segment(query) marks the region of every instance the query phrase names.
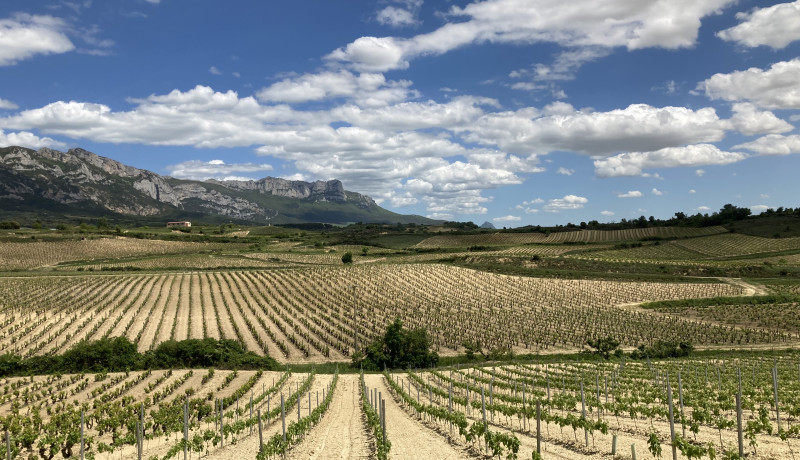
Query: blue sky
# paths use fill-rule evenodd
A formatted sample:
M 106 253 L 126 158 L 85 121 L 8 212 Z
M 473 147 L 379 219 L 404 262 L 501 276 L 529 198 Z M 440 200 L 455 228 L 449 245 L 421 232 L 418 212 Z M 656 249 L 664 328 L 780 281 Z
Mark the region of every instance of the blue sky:
M 497 226 L 547 225 L 636 218 L 641 215 L 668 218 L 675 212 L 714 212 L 727 202 L 761 211 L 769 207 L 797 207 L 800 154 L 800 2 L 709 0 L 463 0 L 297 1 L 286 2 L 189 0 L 63 1 L 4 0 L 0 5 L 0 145 L 85 149 L 137 167 L 180 178 L 260 178 L 268 175 L 309 181 L 340 178 L 346 189 L 368 194 L 389 210 L 451 220 L 491 221 Z

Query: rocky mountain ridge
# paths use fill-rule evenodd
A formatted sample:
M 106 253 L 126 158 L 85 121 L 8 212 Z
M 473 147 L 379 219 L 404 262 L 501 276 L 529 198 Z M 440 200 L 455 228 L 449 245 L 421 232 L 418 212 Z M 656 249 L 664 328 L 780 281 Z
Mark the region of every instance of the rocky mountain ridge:
M 262 223 L 299 222 L 317 222 L 342 223 L 359 221 L 394 222 L 410 220 L 395 217 L 407 217 L 384 210 L 367 196 L 347 191 L 339 180 L 308 182 L 268 177 L 253 181 L 203 181 L 181 180 L 133 167 L 79 148 L 65 152 L 44 148 L 37 151 L 20 147 L 0 148 L 0 204 L 5 203 L 17 208 L 30 208 L 25 204 L 46 202 L 56 206 L 92 209 L 97 212 L 104 210 L 123 215 L 142 216 L 217 215 L 232 219 Z

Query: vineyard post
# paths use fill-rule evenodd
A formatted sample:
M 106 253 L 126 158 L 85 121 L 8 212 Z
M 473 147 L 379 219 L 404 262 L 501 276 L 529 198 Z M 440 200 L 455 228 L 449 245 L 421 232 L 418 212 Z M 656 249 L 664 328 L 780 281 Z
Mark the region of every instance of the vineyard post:
M 269 419 L 270 409 L 271 399 L 271 395 L 268 396 L 267 409 L 267 416 Z
M 318 389 L 315 393 L 316 399 L 316 406 L 314 407 L 319 407 L 319 392 Z
M 223 399 L 220 399 L 220 427 L 221 443 L 221 447 L 224 447 L 224 403 Z
M 308 413 L 309 417 L 311 415 L 311 411 L 312 407 L 311 408 L 311 403 L 310 390 L 308 393 Z
M 142 456 L 142 443 L 143 431 L 143 427 L 140 422 L 137 421 L 137 433 L 136 431 L 137 439 L 137 460 L 141 460 Z
M 7 456 L 7 460 L 11 460 L 11 455 L 10 438 L 10 434 L 8 430 L 6 430 L 5 435 L 6 446 Z
M 540 425 L 541 419 L 540 406 L 540 402 L 537 398 L 536 407 L 536 434 L 537 444 L 536 449 L 537 453 L 541 453 L 541 438 Z
M 685 439 L 686 436 L 684 418 L 684 409 L 682 389 L 682 384 L 681 373 L 679 370 L 677 374 L 678 379 L 679 401 L 679 407 L 681 420 L 682 430 L 682 435 Z
M 258 422 L 259 444 L 259 451 L 260 453 L 263 449 L 263 429 L 261 415 L 261 411 L 259 408 L 257 411 Z
M 737 435 L 739 454 L 740 458 L 744 456 L 743 443 L 742 420 L 741 397 L 741 387 L 735 396 L 736 400 L 737 424 Z
M 582 407 L 581 412 L 581 416 L 584 421 L 586 420 L 585 398 L 584 395 L 584 383 L 582 379 L 580 383 L 581 399 L 581 403 Z M 585 443 L 588 448 L 589 441 L 588 443 L 588 429 L 584 428 L 585 438 Z
M 80 460 L 84 460 L 84 446 L 85 448 L 84 439 L 85 414 L 85 413 L 82 409 L 81 413 L 80 426 Z
M 297 420 L 299 421 L 301 418 L 301 412 L 300 414 L 301 406 L 301 397 L 299 393 L 297 396 Z
M 485 393 L 484 388 L 485 387 L 481 386 L 481 402 L 483 422 L 486 432 L 487 434 L 488 432 L 488 425 L 486 416 L 485 401 Z M 485 448 L 488 453 L 488 437 L 485 436 Z
M 523 382 L 523 387 L 522 391 L 523 397 L 523 431 L 525 431 L 526 425 L 527 416 L 526 405 L 526 386 Z
M 249 417 L 251 421 L 253 417 L 253 394 L 251 390 L 249 409 Z M 250 427 L 249 434 L 252 435 L 253 427 L 251 423 Z
M 667 386 L 667 392 L 669 411 L 670 431 L 673 460 L 677 460 L 677 447 L 675 441 L 674 413 L 674 409 L 671 386 L 669 380 L 669 374 L 666 378 Z
M 184 441 L 183 446 L 184 460 L 187 460 L 188 456 L 188 431 L 189 427 L 188 418 L 188 397 L 183 406 L 183 439 Z
M 596 395 L 598 407 L 598 418 L 600 412 L 602 408 L 600 405 L 601 404 L 599 386 L 599 374 L 596 374 Z
M 452 418 L 452 381 L 450 381 L 449 384 L 448 401 L 449 413 Z M 452 423 L 452 419 L 451 417 L 449 421 L 450 429 L 450 434 L 452 437 L 452 432 L 453 428 Z
M 779 411 L 778 386 L 777 373 L 777 365 L 775 365 L 772 370 L 773 385 L 774 393 L 775 406 L 777 426 L 778 428 L 778 432 L 780 432 L 781 426 L 780 416 Z
M 286 436 L 285 415 L 285 410 L 283 394 L 281 392 L 281 408 L 282 430 L 282 436 L 283 442 L 285 445 L 286 440 Z
M 385 443 L 387 438 L 386 437 L 386 415 L 385 400 L 381 399 L 380 405 L 381 409 L 381 422 L 382 434 L 383 442 Z
M 141 433 L 139 451 L 139 459 L 137 460 L 141 460 L 141 456 L 143 453 L 143 449 L 144 427 L 144 409 L 143 404 L 144 403 L 140 404 L 140 419 Z
M 631 446 L 632 460 L 637 460 L 635 443 L 632 443 Z
M 613 434 L 612 439 L 612 452 L 611 450 L 612 457 L 616 456 L 617 444 L 617 434 Z
M 493 396 L 493 392 L 494 374 L 490 383 L 489 392 L 490 393 L 489 397 L 489 401 L 491 416 L 491 421 L 494 422 L 494 415 Z

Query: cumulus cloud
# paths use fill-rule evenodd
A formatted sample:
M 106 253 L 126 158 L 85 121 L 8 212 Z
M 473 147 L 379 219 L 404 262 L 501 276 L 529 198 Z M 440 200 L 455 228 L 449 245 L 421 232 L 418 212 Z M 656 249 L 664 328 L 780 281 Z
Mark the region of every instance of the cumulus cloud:
M 635 191 L 630 191 L 623 193 L 618 193 L 617 196 L 619 198 L 630 198 L 641 197 L 642 193 L 637 190 L 633 190 Z
M 505 216 L 492 218 L 493 222 L 499 223 L 516 222 L 521 221 L 521 217 L 517 216 L 509 215 Z
M 556 213 L 567 210 L 574 210 L 583 208 L 586 203 L 588 203 L 588 199 L 584 197 L 573 195 L 567 195 L 562 198 L 551 199 L 542 208 L 545 212 Z
M 214 75 L 222 75 L 222 73 L 216 66 L 212 66 L 209 68 L 209 72 Z
M 71 51 L 76 48 L 64 32 L 66 25 L 64 21 L 55 17 L 44 15 L 34 15 L 19 13 L 5 19 L 0 19 L 0 66 L 6 66 L 13 65 L 22 60 L 27 59 L 39 54 L 45 55 L 53 53 L 59 54 Z
M 657 189 L 658 188 L 653 188 L 651 191 L 652 194 L 657 196 L 661 196 L 665 193 L 664 192 Z
M 778 4 L 763 8 L 755 8 L 749 12 L 739 12 L 736 16 L 741 23 L 733 27 L 719 32 L 716 35 L 724 40 L 733 41 L 748 47 L 756 47 L 764 45 L 777 49 L 786 47 L 790 43 L 800 38 L 800 0 L 794 2 Z
M 770 207 L 766 205 L 761 204 L 759 205 L 750 206 L 750 210 L 755 214 L 759 214 L 769 209 L 770 209 Z
M 604 210 L 600 212 L 600 214 L 606 217 L 610 217 L 615 215 L 615 213 L 611 211 L 605 210 Z
M 377 21 L 381 24 L 397 28 L 411 26 L 417 24 L 417 20 L 414 13 L 406 9 L 400 8 L 393 6 L 387 6 L 378 12 L 376 16 Z
M 714 145 L 708 144 L 699 144 L 680 147 L 671 147 L 649 152 L 632 152 L 620 154 L 609 158 L 598 159 L 594 160 L 595 174 L 599 177 L 640 176 L 647 174 L 642 171 L 648 169 L 672 167 L 688 167 L 704 165 L 722 165 L 737 162 L 747 158 L 743 153 L 722 151 Z
M 630 2 L 626 0 L 578 0 L 567 2 L 555 2 L 547 0 L 487 0 L 468 4 L 463 7 L 453 5 L 445 17 L 450 20 L 438 29 L 406 39 L 390 37 L 362 37 L 328 55 L 328 60 L 344 62 L 359 70 L 385 71 L 409 67 L 409 60 L 422 55 L 438 55 L 466 45 L 484 43 L 530 43 L 549 42 L 576 49 L 590 47 L 625 47 L 631 50 L 652 47 L 672 49 L 692 46 L 696 41 L 702 17 L 717 13 L 733 0 L 701 0 L 690 2 L 676 2 L 669 0 L 657 0 L 649 2 Z
M 362 73 L 358 75 L 343 70 L 337 72 L 329 71 L 311 74 L 306 74 L 296 77 L 284 79 L 260 90 L 257 94 L 259 100 L 267 102 L 275 102 L 298 103 L 337 98 L 343 98 L 355 101 L 359 105 L 363 107 L 379 107 L 403 101 L 411 97 L 418 97 L 418 92 L 409 89 L 411 82 L 405 80 L 399 81 L 387 81 L 383 75 L 378 73 Z
M 65 148 L 66 144 L 60 142 L 48 137 L 40 137 L 28 132 L 12 132 L 6 133 L 0 128 L 0 146 L 18 146 L 36 149 L 44 147 L 57 148 Z
M 573 174 L 574 174 L 575 170 L 573 169 L 566 168 L 562 167 L 560 167 L 557 171 L 558 174 L 570 176 Z
M 783 133 L 792 130 L 794 127 L 784 120 L 777 118 L 772 112 L 766 111 L 759 111 L 756 106 L 750 103 L 735 103 L 732 109 L 734 113 L 730 120 L 733 127 L 742 134 L 749 135 L 773 133 Z
M 718 73 L 700 83 L 697 89 L 705 91 L 706 96 L 712 99 L 720 99 L 730 101 L 749 101 L 761 107 L 773 109 L 800 109 L 800 58 L 796 58 L 790 61 L 783 61 L 775 63 L 768 69 L 753 68 L 743 71 L 736 71 L 728 74 Z
M 0 98 L 0 109 L 9 110 L 14 110 L 18 108 L 17 104 L 11 101 Z
M 259 173 L 273 170 L 272 166 L 268 164 L 255 164 L 251 163 L 227 164 L 222 160 L 213 160 L 207 161 L 195 160 L 191 160 L 181 163 L 167 166 L 166 168 L 170 176 L 181 179 L 203 180 L 212 178 L 220 180 L 233 180 L 233 178 L 244 180 L 251 180 L 234 174 L 249 173 Z
M 617 109 L 606 112 L 587 112 L 579 111 L 569 115 L 559 115 L 543 116 L 528 109 L 511 112 L 487 113 L 470 126 L 463 128 L 465 140 L 486 145 L 494 145 L 505 151 L 518 152 L 545 153 L 558 150 L 563 150 L 593 155 L 605 155 L 623 151 L 650 151 L 662 148 L 701 142 L 715 142 L 721 140 L 730 125 L 726 120 L 720 120 L 713 108 L 703 108 L 695 111 L 684 107 L 668 107 L 658 108 L 643 104 L 633 104 L 624 109 Z
M 763 155 L 784 155 L 800 153 L 800 135 L 783 136 L 778 134 L 770 134 L 749 142 L 736 145 L 732 149 L 745 149 Z

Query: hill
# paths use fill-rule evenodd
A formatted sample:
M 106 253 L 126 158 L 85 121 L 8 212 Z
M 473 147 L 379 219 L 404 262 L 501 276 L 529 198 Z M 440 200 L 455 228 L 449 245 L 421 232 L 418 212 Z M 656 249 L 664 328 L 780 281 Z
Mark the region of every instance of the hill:
M 276 224 L 311 222 L 338 224 L 360 222 L 432 224 L 437 222 L 420 216 L 396 214 L 380 207 L 369 196 L 345 190 L 340 180 L 308 182 L 267 177 L 256 181 L 197 181 L 176 179 L 126 165 L 81 149 L 74 149 L 64 152 L 44 148 L 37 151 L 20 147 L 0 147 L 0 207 L 3 211 L 3 218 L 16 218 L 23 221 L 39 219 L 51 222 L 65 218 L 106 217 L 115 220 L 153 223 L 168 220 L 202 220 L 211 222 L 234 221 L 243 223 Z

